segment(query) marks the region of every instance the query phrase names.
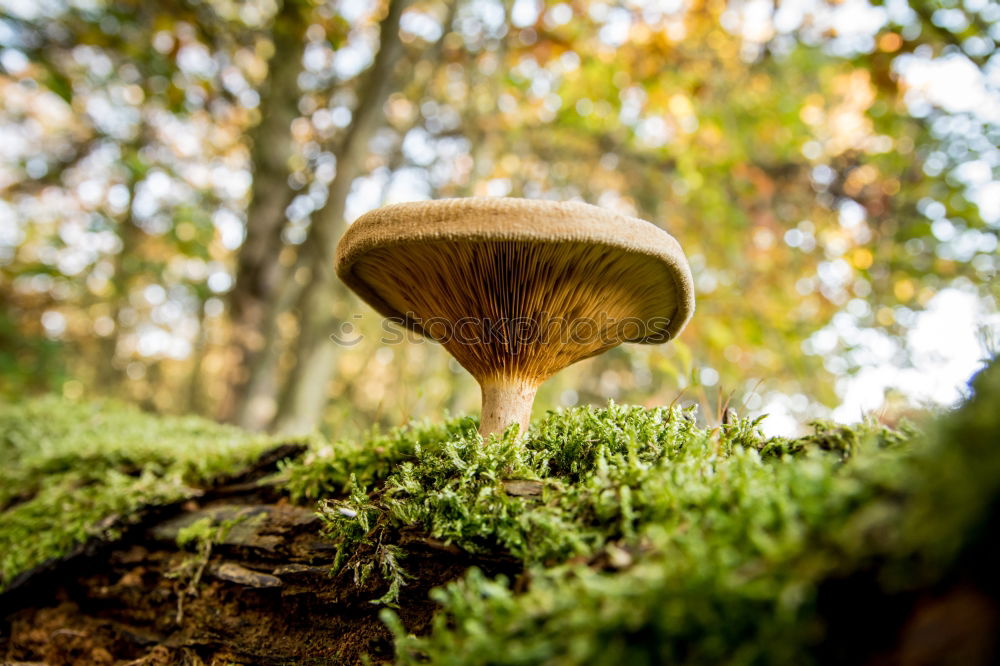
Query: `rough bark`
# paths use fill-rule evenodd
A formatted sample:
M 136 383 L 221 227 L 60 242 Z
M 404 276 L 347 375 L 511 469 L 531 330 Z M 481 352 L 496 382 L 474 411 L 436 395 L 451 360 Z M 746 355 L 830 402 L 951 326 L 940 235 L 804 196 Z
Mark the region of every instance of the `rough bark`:
M 70 557 L 41 568 L 17 582 L 0 597 L 0 658 L 6 663 L 96 663 L 175 664 L 247 663 L 260 664 L 317 663 L 358 664 L 367 652 L 377 663 L 392 656 L 391 635 L 378 616 L 382 606 L 371 602 L 385 594 L 389 584 L 377 574 L 359 583 L 348 568 L 331 574 L 336 544 L 322 536 L 321 524 L 313 508 L 294 506 L 264 479 L 279 459 L 301 454 L 301 447 L 280 447 L 243 478 L 230 479 L 187 502 L 148 509 L 129 517 L 122 538 L 112 543 L 92 542 Z M 428 590 L 459 577 L 473 564 L 489 574 L 517 575 L 522 567 L 509 556 L 477 557 L 412 530 L 403 529 L 386 536 L 406 552 L 407 584 L 401 589 L 399 615 L 411 633 L 427 632 L 436 604 L 428 598 Z M 232 525 L 206 553 L 178 548 L 177 538 L 182 529 L 203 520 Z M 353 556 L 370 556 L 369 546 L 362 546 Z
M 253 174 L 253 190 L 247 214 L 246 236 L 239 253 L 235 284 L 230 296 L 233 328 L 233 373 L 230 383 L 230 392 L 221 409 L 223 417 L 251 430 L 265 427 L 270 416 L 261 406 L 261 400 L 272 399 L 275 392 L 274 363 L 261 353 L 270 337 L 276 335 L 276 328 L 268 325 L 277 289 L 283 278 L 279 257 L 283 247 L 281 236 L 285 221 L 285 211 L 293 194 L 288 185 L 288 162 L 294 148 L 289 126 L 297 114 L 299 94 L 297 80 L 302 70 L 302 50 L 307 22 L 301 2 L 286 0 L 276 18 L 273 34 L 274 52 L 270 60 L 267 79 L 261 90 L 260 122 L 252 133 L 251 159 Z
M 335 276 L 332 260 L 337 242 L 345 227 L 344 214 L 347 196 L 355 179 L 362 174 L 370 140 L 383 121 L 382 108 L 397 82 L 393 72 L 404 51 L 399 34 L 400 17 L 411 0 L 391 0 L 380 26 L 380 47 L 373 64 L 366 74 L 352 122 L 336 154 L 336 175 L 331 183 L 326 204 L 314 214 L 308 236 L 301 249 L 303 264 L 309 268 L 311 277 L 299 300 L 299 335 L 296 346 L 296 363 L 289 377 L 274 425 L 276 431 L 290 433 L 308 432 L 316 427 L 328 399 L 327 386 L 332 375 L 337 349 L 329 337 L 335 330 L 337 320 L 335 308 L 346 292 Z
M 247 364 L 249 376 L 243 392 L 243 398 L 237 412 L 237 422 L 245 428 L 253 430 L 265 429 L 271 422 L 277 410 L 279 389 L 280 385 L 278 367 L 281 353 L 287 342 L 282 340 L 279 324 L 279 316 L 292 310 L 302 290 L 302 285 L 294 276 L 294 271 L 283 274 L 276 292 L 266 307 L 266 313 L 260 325 L 261 346 Z

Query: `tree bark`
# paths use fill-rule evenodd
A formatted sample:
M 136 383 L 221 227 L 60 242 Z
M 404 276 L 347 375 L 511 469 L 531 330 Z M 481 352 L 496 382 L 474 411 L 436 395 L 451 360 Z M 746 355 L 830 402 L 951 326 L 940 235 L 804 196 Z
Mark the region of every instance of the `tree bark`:
M 337 348 L 329 338 L 337 323 L 335 308 L 345 292 L 336 278 L 333 261 L 337 242 L 345 227 L 344 215 L 346 200 L 354 180 L 363 173 L 370 140 L 383 121 L 382 108 L 396 83 L 393 71 L 403 52 L 399 31 L 400 16 L 411 0 L 390 0 L 387 13 L 380 26 L 380 47 L 374 63 L 366 75 L 352 123 L 336 154 L 336 173 L 330 187 L 326 203 L 314 216 L 307 238 L 301 247 L 303 263 L 311 270 L 311 279 L 303 291 L 298 305 L 300 328 L 296 349 L 296 363 L 288 379 L 274 426 L 278 432 L 296 433 L 308 432 L 317 426 L 328 399 L 327 385 L 332 375 Z
M 274 378 L 274 360 L 260 354 L 267 346 L 268 337 L 277 335 L 276 328 L 267 324 L 278 287 L 283 278 L 279 257 L 283 247 L 281 236 L 285 221 L 285 211 L 293 195 L 288 185 L 288 162 L 294 148 L 289 126 L 298 113 L 297 106 L 299 95 L 297 80 L 301 72 L 304 35 L 307 23 L 301 4 L 295 0 L 286 0 L 276 19 L 273 33 L 274 51 L 269 64 L 268 76 L 261 90 L 260 122 L 252 133 L 251 159 L 253 172 L 253 192 L 247 213 L 246 236 L 239 254 L 235 285 L 230 295 L 234 353 L 229 393 L 221 409 L 222 417 L 250 429 L 263 429 L 271 415 L 261 408 L 261 402 L 270 398 L 273 403 L 276 386 Z
M 106 300 L 111 304 L 110 318 L 113 323 L 113 329 L 108 335 L 101 338 L 100 343 L 101 362 L 97 365 L 96 382 L 102 391 L 108 395 L 117 395 L 122 389 L 122 369 L 117 360 L 119 343 L 122 336 L 122 327 L 121 316 L 123 304 L 127 302 L 133 259 L 141 242 L 143 231 L 137 226 L 134 211 L 136 188 L 142 175 L 129 165 L 126 184 L 129 199 L 125 212 L 118 224 L 118 233 L 121 244 L 121 248 L 112 260 L 111 296 Z M 146 125 L 143 121 L 135 142 L 125 147 L 132 159 L 139 160 L 139 147 L 146 138 L 145 133 Z M 131 160 L 125 160 L 124 164 L 130 164 Z
M 350 567 L 334 568 L 336 544 L 323 536 L 323 526 L 313 507 L 293 505 L 270 478 L 280 461 L 302 455 L 302 446 L 286 445 L 272 450 L 251 468 L 178 503 L 143 507 L 114 521 L 114 540 L 93 537 L 65 558 L 49 561 L 13 580 L 0 595 L 4 631 L 0 633 L 0 653 L 7 663 L 122 663 L 147 664 L 227 663 L 272 664 L 309 663 L 363 664 L 366 653 L 382 664 L 392 659 L 392 635 L 379 618 L 381 605 L 372 602 L 386 593 L 390 585 L 378 572 L 359 583 Z M 490 575 L 519 576 L 522 565 L 506 554 L 474 555 L 410 527 L 385 532 L 386 542 L 404 551 L 408 578 L 400 592 L 398 613 L 409 632 L 426 634 L 438 606 L 428 595 L 429 591 L 460 577 L 473 565 Z M 210 542 L 182 549 L 176 543 L 182 530 L 200 521 L 220 529 Z M 529 481 L 504 482 L 509 493 L 533 497 L 542 492 Z M 360 545 L 350 557 L 374 558 L 371 545 Z

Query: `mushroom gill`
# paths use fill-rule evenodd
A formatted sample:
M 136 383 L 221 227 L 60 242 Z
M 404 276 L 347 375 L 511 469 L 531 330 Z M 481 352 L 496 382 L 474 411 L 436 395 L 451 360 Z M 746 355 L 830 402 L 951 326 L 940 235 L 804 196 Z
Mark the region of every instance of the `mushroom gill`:
M 585 205 L 498 199 L 472 199 L 391 206 L 361 218 L 347 232 L 338 251 L 338 274 L 381 313 L 442 344 L 480 383 L 483 396 L 481 434 L 500 433 L 515 422 L 526 432 L 536 389 L 548 377 L 576 361 L 596 355 L 624 342 L 665 343 L 684 325 L 694 305 L 687 264 L 672 238 L 651 224 Z M 425 224 L 398 225 L 408 212 Z M 640 246 L 642 239 L 652 240 L 654 248 Z M 526 216 L 535 223 L 519 229 Z

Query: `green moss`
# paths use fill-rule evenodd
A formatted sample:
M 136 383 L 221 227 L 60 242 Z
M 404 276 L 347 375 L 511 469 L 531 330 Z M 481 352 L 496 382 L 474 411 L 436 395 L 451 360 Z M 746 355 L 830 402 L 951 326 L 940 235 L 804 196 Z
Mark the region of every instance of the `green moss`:
M 349 493 L 354 484 L 352 478 L 365 485 L 385 478 L 397 463 L 412 458 L 416 451 L 438 447 L 444 442 L 454 439 L 467 439 L 475 436 L 478 425 L 474 418 L 464 417 L 441 424 L 416 423 L 397 428 L 385 434 L 374 431 L 363 441 L 339 441 L 334 444 L 318 443 L 304 457 L 282 463 L 287 479 L 286 488 L 292 498 L 297 501 L 320 499 L 332 495 L 341 495 Z
M 477 572 L 433 594 L 443 607 L 429 637 L 408 637 L 390 610 L 383 619 L 395 630 L 400 663 L 491 664 L 576 663 L 804 663 L 825 632 L 817 600 L 822 583 L 877 564 L 887 593 L 935 579 L 960 550 L 1000 488 L 1000 458 L 993 449 L 1000 426 L 994 405 L 1000 403 L 1000 368 L 979 377 L 976 396 L 961 411 L 938 422 L 926 438 L 908 427 L 896 432 L 872 422 L 847 427 L 818 422 L 812 435 L 796 439 L 763 438 L 754 422 L 743 420 L 714 429 L 699 428 L 691 411 L 615 406 L 555 412 L 532 428 L 523 447 L 510 436 L 480 443 L 471 421 L 458 421 L 441 428 L 405 429 L 378 438 L 378 449 L 393 465 L 378 464 L 359 448 L 338 461 L 336 452 L 288 466 L 292 486 L 350 493 L 320 502 L 328 535 L 340 544 L 340 564 L 366 576 L 380 568 L 393 585 L 383 602 L 405 581 L 405 562 L 385 566 L 381 559 L 393 529 L 416 526 L 436 538 L 479 553 L 507 552 L 526 564 L 530 585 L 526 593 L 515 594 L 509 580 L 489 580 Z M 534 480 L 542 493 L 526 497 L 508 491 L 510 479 Z
M 401 528 L 414 528 L 474 553 L 507 553 L 525 564 L 527 586 L 473 571 L 433 594 L 442 607 L 428 636 L 409 637 L 389 608 L 382 616 L 395 633 L 398 663 L 497 664 L 809 663 L 828 629 L 819 599 L 827 583 L 865 571 L 886 595 L 936 582 L 981 535 L 1000 487 L 1000 455 L 995 451 L 1000 424 L 1000 364 L 978 376 L 973 397 L 961 409 L 930 424 L 927 435 L 865 423 L 848 427 L 818 422 L 812 435 L 796 439 L 764 438 L 755 421 L 741 420 L 715 428 L 699 427 L 691 410 L 611 406 L 554 412 L 533 426 L 522 444 L 509 435 L 481 442 L 473 419 L 404 427 L 359 443 L 315 444 L 306 456 L 282 465 L 287 491 L 296 501 L 317 502 L 327 536 L 338 544 L 337 566 L 352 569 L 358 583 L 377 575 L 388 581 L 387 593 L 375 602 L 392 606 L 409 577 L 396 537 Z M 111 514 L 124 515 L 145 503 L 182 498 L 196 485 L 253 459 L 273 442 L 196 420 L 151 418 L 130 410 L 49 401 L 0 410 L 0 453 L 16 463 L 0 471 L 0 496 L 7 507 L 0 530 L 5 577 L 61 552 L 101 529 L 94 524 Z
M 481 443 L 472 424 L 462 421 L 434 431 L 400 431 L 380 444 L 400 462 L 386 472 L 345 479 L 346 471 L 337 471 L 335 487 L 347 486 L 352 494 L 346 499 L 324 501 L 320 507 L 329 535 L 339 542 L 342 563 L 363 544 L 381 540 L 384 530 L 416 525 L 431 536 L 475 553 L 507 552 L 529 565 L 593 557 L 609 542 L 639 548 L 649 531 L 685 532 L 701 511 L 710 522 L 735 530 L 711 535 L 718 539 L 755 538 L 778 551 L 807 528 L 820 529 L 827 513 L 842 514 L 844 502 L 861 501 L 848 493 L 869 490 L 841 477 L 838 471 L 850 451 L 869 451 L 873 459 L 885 448 L 899 445 L 905 437 L 869 423 L 849 429 L 820 425 L 816 434 L 799 440 L 765 439 L 750 420 L 710 430 L 698 427 L 690 410 L 612 406 L 606 409 L 583 408 L 553 413 L 531 430 L 523 446 L 512 435 Z M 536 480 L 541 496 L 519 496 L 509 492 L 504 480 Z M 290 465 L 292 484 L 301 475 L 312 478 L 315 463 L 305 462 Z M 734 508 L 748 512 L 762 524 L 732 519 Z
M 606 412 L 577 411 L 554 417 L 533 432 L 527 461 L 518 461 L 513 468 L 546 478 L 554 489 L 537 504 L 501 498 L 491 472 L 474 478 L 475 454 L 450 445 L 444 449 L 457 458 L 452 476 L 436 479 L 460 493 L 464 517 L 412 483 L 395 482 L 429 467 L 423 460 L 388 477 L 382 510 L 466 545 L 479 546 L 483 538 L 500 543 L 528 562 L 530 588 L 518 595 L 505 578 L 491 580 L 476 571 L 432 594 L 442 606 L 429 637 L 408 636 L 391 610 L 382 615 L 396 635 L 398 663 L 501 664 L 811 663 L 827 628 L 817 600 L 823 583 L 865 571 L 885 595 L 929 585 L 943 578 L 959 553 L 984 538 L 1000 490 L 1000 410 L 1000 364 L 977 377 L 974 396 L 961 410 L 938 421 L 925 438 L 867 425 L 850 428 L 822 425 L 815 435 L 799 440 L 760 440 L 748 422 L 710 432 L 689 426 L 678 413 L 613 409 Z M 494 515 L 487 515 L 481 497 L 492 497 Z M 595 557 L 565 563 L 569 553 Z
M 213 545 L 224 542 L 233 527 L 246 518 L 242 517 L 218 522 L 211 517 L 205 516 L 179 529 L 176 538 L 177 545 L 181 548 L 192 548 L 197 552 L 209 551 Z
M 92 536 L 109 536 L 107 526 L 145 505 L 173 501 L 192 495 L 198 486 L 208 484 L 213 478 L 233 474 L 277 444 L 272 438 L 249 435 L 237 429 L 196 418 L 153 417 L 131 407 L 113 403 L 76 403 L 54 398 L 46 398 L 0 408 L 0 510 L 0 587 L 7 584 L 13 577 L 49 559 L 63 556 Z

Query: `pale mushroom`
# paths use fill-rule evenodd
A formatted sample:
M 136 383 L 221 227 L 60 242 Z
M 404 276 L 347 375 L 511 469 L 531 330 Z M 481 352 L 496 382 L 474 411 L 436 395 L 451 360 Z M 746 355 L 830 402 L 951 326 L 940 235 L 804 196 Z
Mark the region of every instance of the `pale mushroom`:
M 653 224 L 586 204 L 502 198 L 466 198 L 390 205 L 363 215 L 348 228 L 337 249 L 336 270 L 341 279 L 378 312 L 441 344 L 477 379 L 482 389 L 481 435 L 501 433 L 514 422 L 526 433 L 537 387 L 554 373 L 575 362 L 603 352 L 623 342 L 664 343 L 677 335 L 694 312 L 694 291 L 689 267 L 677 240 Z

